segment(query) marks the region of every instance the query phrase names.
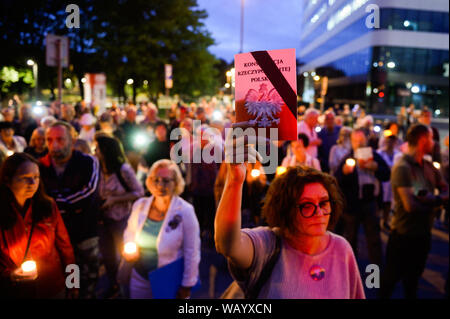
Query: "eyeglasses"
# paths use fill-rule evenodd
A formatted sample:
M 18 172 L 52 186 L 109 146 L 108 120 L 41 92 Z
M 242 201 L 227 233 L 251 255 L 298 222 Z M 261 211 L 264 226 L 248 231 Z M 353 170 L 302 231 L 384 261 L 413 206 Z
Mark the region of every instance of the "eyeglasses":
M 173 181 L 174 181 L 174 179 L 164 178 L 156 177 L 154 177 L 150 178 L 150 180 L 154 185 L 162 183 L 163 185 L 167 185 Z
M 319 202 L 318 206 L 309 202 L 302 203 L 304 204 L 297 205 L 297 208 L 299 208 L 301 215 L 305 218 L 309 218 L 315 215 L 317 211 L 317 206 L 318 208 L 319 206 L 322 211 L 323 215 L 330 215 L 332 209 L 330 200 L 326 200 Z

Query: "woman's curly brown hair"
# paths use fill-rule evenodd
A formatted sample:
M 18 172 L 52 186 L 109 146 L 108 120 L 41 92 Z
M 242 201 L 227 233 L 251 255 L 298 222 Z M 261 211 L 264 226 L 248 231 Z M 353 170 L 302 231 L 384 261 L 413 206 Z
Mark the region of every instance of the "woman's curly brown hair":
M 332 209 L 328 226 L 328 230 L 332 230 L 336 224 L 344 208 L 345 203 L 344 198 L 335 178 L 330 175 L 306 166 L 289 167 L 286 172 L 273 180 L 269 188 L 265 198 L 262 213 L 267 222 L 270 227 L 279 227 L 283 234 L 289 233 L 295 235 L 297 232 L 295 225 L 297 210 L 296 205 L 303 192 L 305 185 L 313 183 L 319 183 L 324 186 L 328 193 Z

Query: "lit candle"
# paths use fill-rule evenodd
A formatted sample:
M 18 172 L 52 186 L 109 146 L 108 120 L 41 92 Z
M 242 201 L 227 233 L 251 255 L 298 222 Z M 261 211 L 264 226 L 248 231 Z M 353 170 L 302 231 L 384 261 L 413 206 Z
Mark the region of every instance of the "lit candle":
M 441 166 L 439 162 L 433 162 L 433 166 L 437 169 L 439 170 Z
M 384 135 L 385 137 L 389 137 L 389 136 L 393 135 L 392 131 L 387 129 L 388 130 L 384 130 Z
M 285 173 L 287 169 L 285 167 L 281 166 L 280 166 L 278 167 L 277 167 L 276 171 L 276 175 L 279 176 Z
M 260 170 L 256 169 L 254 169 L 251 171 L 251 175 L 254 179 L 255 178 L 259 177 L 261 173 Z
M 356 163 L 355 159 L 351 158 L 348 158 L 345 163 L 347 166 L 353 167 L 357 164 Z
M 15 271 L 15 275 L 19 277 L 24 280 L 33 280 L 37 278 L 37 269 L 36 262 L 33 260 L 28 260 L 24 262 L 23 262 L 20 268 L 19 268 Z
M 124 254 L 126 254 L 130 259 L 137 257 L 137 246 L 135 242 L 127 242 L 124 246 Z
M 6 154 L 8 157 L 14 154 L 14 152 L 10 150 L 8 150 Z

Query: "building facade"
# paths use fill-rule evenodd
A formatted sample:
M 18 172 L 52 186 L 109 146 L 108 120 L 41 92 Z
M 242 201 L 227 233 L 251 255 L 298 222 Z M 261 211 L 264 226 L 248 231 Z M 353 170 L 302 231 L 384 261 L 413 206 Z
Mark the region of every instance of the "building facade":
M 367 108 L 370 113 L 395 114 L 398 108 L 403 105 L 415 104 L 417 108 L 426 105 L 435 112 L 436 117 L 448 117 L 449 105 L 448 99 L 449 77 L 449 4 L 447 0 L 309 0 L 305 0 L 302 21 L 301 46 L 299 51 L 300 71 L 304 78 L 303 97 L 304 102 L 316 102 L 320 94 L 323 78 L 327 77 L 328 87 L 324 101 L 328 104 L 343 103 L 360 104 Z

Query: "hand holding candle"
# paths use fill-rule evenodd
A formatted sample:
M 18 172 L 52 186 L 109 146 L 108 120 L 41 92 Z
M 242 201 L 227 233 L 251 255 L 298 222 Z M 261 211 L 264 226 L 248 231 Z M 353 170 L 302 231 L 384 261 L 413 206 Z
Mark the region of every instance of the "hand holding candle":
M 131 262 L 137 260 L 139 256 L 138 248 L 135 242 L 127 242 L 124 246 L 124 248 L 123 255 L 126 260 Z
M 36 262 L 32 260 L 28 260 L 23 263 L 22 263 L 21 267 L 15 270 L 12 275 L 13 280 L 18 281 L 26 281 L 35 280 L 38 276 Z
M 251 176 L 256 179 L 257 178 L 261 175 L 261 173 L 259 169 L 253 169 L 251 172 Z
M 356 160 L 353 158 L 349 158 L 345 161 L 345 165 L 343 167 L 343 172 L 345 175 L 350 174 L 353 172 L 354 168 L 356 165 Z

